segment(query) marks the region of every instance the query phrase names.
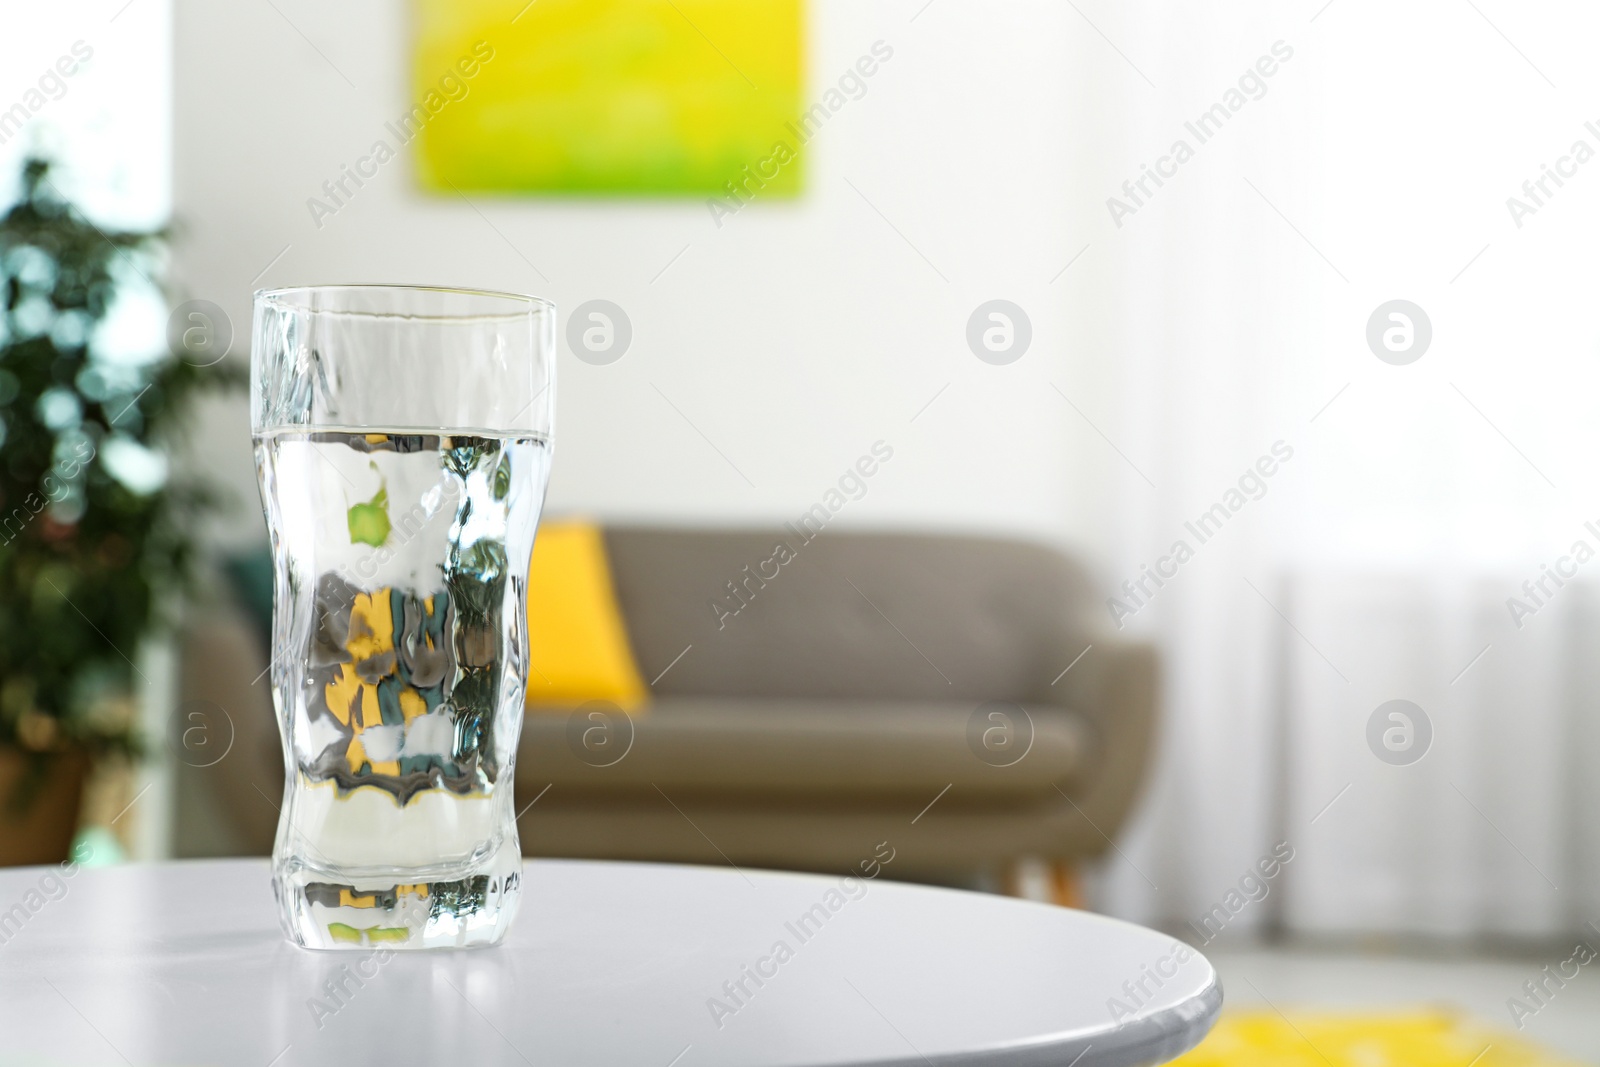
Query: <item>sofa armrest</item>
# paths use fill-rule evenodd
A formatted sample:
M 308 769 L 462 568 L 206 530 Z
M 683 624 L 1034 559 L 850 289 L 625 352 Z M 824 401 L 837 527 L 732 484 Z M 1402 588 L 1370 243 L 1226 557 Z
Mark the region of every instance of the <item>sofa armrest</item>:
M 1159 705 L 1160 679 L 1158 654 L 1153 645 L 1100 636 L 1080 661 L 1050 688 L 1047 700 L 1083 714 L 1092 729 L 1095 746 L 1083 776 L 1075 781 L 1067 796 L 1100 841 L 1101 852 L 1120 831 L 1138 795 L 1151 759 Z
M 227 601 L 198 608 L 185 629 L 182 646 L 181 689 L 183 702 L 201 701 L 222 712 L 233 731 L 229 752 L 212 766 L 195 767 L 178 760 L 174 766 L 180 800 L 175 837 L 179 856 L 260 855 L 270 852 L 278 820 L 277 808 L 284 788 L 284 757 L 269 679 L 264 676 L 268 660 L 258 632 L 243 611 Z

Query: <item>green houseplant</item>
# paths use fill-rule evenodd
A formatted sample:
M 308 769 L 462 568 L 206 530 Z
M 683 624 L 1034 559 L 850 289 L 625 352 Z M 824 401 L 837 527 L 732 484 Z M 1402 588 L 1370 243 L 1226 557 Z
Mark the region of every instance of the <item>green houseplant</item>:
M 215 502 L 202 487 L 174 484 L 162 448 L 195 390 L 234 383 L 237 373 L 158 350 L 131 357 L 107 342 L 105 327 L 120 292 L 149 281 L 159 267 L 162 233 L 104 231 L 66 201 L 50 178 L 50 164 L 31 158 L 23 166 L 20 196 L 0 219 L 0 862 L 39 862 L 64 855 L 76 818 L 78 792 L 89 760 L 105 752 L 136 756 L 141 746 L 132 711 L 147 681 L 135 664 L 143 641 L 171 621 L 174 608 L 193 578 L 195 519 Z

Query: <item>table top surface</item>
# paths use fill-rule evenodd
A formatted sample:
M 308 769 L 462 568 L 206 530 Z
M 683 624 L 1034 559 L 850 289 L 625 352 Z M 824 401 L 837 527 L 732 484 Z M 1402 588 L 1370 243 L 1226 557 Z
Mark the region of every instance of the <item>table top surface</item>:
M 280 1067 L 318 1063 L 428 1062 L 666 1067 L 893 1064 L 1109 1067 L 1164 1062 L 1198 1042 L 1214 1021 L 1223 999 L 1217 974 L 1201 955 L 1160 933 L 1088 913 L 994 896 L 888 882 L 722 868 L 606 862 L 529 861 L 519 917 L 507 942 L 496 948 L 437 952 L 309 952 L 286 943 L 278 929 L 266 860 L 227 860 L 90 869 L 22 868 L 0 872 L 0 1062 L 67 1064 L 228 1063 Z

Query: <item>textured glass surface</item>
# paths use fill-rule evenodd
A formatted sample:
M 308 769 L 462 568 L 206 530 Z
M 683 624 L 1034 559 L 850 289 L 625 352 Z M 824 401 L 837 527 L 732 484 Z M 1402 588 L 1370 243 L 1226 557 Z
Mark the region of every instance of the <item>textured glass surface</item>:
M 274 854 L 274 885 L 288 936 L 303 946 L 416 948 L 492 944 L 503 937 L 516 910 L 521 865 L 511 789 L 527 669 L 526 584 L 528 562 L 549 472 L 553 309 L 530 298 L 392 287 L 351 287 L 258 293 L 252 368 L 256 460 L 275 560 L 272 682 L 288 770 Z

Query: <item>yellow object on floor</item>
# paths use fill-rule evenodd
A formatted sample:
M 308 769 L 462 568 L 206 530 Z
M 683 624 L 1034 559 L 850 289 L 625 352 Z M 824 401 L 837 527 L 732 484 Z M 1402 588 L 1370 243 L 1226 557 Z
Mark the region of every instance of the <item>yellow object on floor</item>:
M 617 601 L 600 527 L 590 522 L 570 520 L 542 522 L 531 559 L 528 592 L 530 663 L 526 701 L 530 709 L 546 706 L 569 708 L 594 700 L 606 700 L 631 713 L 646 705 L 647 689 L 637 668 Z
M 1178 1067 L 1470 1067 L 1580 1067 L 1577 1061 L 1561 1057 L 1510 1033 L 1491 1029 L 1446 1011 L 1434 1010 L 1392 1013 L 1346 1013 L 1291 1010 L 1282 1015 L 1270 1009 L 1229 1010 L 1201 1045 L 1172 1063 Z

